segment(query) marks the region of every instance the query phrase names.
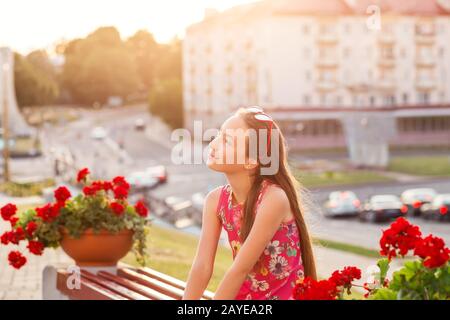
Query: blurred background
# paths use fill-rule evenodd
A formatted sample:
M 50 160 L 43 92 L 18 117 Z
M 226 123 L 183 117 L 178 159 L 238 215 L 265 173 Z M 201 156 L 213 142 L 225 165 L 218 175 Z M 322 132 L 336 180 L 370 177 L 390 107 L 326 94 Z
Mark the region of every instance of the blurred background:
M 73 179 L 78 168 L 88 167 L 99 180 L 124 174 L 132 184 L 134 197 L 144 199 L 150 207 L 154 221 L 150 263 L 155 268 L 183 279 L 188 275 L 201 225 L 201 210 L 207 192 L 226 182 L 222 175 L 209 171 L 205 164 L 175 164 L 172 159 L 171 131 L 182 127 L 192 131 L 194 121 L 202 121 L 203 129 L 218 128 L 228 116 L 242 106 L 260 105 L 280 126 L 288 144 L 290 165 L 296 177 L 310 192 L 311 206 L 307 216 L 317 243 L 320 274 L 326 277 L 330 271 L 349 264 L 369 267 L 376 259 L 380 232 L 396 217 L 404 216 L 428 232 L 450 241 L 450 0 L 266 0 L 253 2 L 240 0 L 164 1 L 82 1 L 2 1 L 0 13 L 0 76 L 1 164 L 0 205 L 13 201 L 26 207 L 52 200 L 53 186 L 64 184 L 77 191 Z M 28 281 L 41 266 L 63 258 L 57 253 L 24 268 L 17 280 L 8 279 L 5 262 L 0 263 L 0 299 L 13 296 L 38 297 L 39 281 Z M 214 289 L 231 260 L 231 253 L 224 247 L 219 250 L 217 268 L 210 289 Z M 192 141 L 205 147 L 208 141 Z

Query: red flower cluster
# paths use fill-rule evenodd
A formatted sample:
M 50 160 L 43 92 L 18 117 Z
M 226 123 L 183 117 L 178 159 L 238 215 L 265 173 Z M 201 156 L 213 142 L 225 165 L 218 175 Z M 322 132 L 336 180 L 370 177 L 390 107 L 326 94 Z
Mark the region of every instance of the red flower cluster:
M 414 250 L 414 254 L 424 260 L 424 266 L 430 268 L 435 268 L 440 267 L 447 263 L 449 259 L 450 251 L 445 245 L 445 243 L 443 239 L 430 235 L 422 239 L 420 230 L 417 226 L 411 225 L 405 218 L 399 218 L 392 224 L 388 230 L 384 231 L 380 243 L 381 249 L 380 254 L 386 256 L 390 259 L 396 256 L 397 252 L 402 256 L 405 256 L 410 250 Z
M 124 177 L 120 176 L 113 178 L 113 183 L 114 185 L 113 189 L 114 195 L 116 199 L 125 199 L 128 197 L 128 193 L 130 189 L 130 185 L 129 184 L 125 179 Z
M 142 217 L 147 217 L 148 215 L 148 209 L 142 201 L 140 201 L 136 203 L 135 207 L 134 207 L 137 213 Z
M 449 260 L 450 250 L 449 248 L 446 248 L 443 239 L 430 235 L 425 238 L 420 240 L 417 244 L 413 254 L 425 260 L 423 263 L 425 267 L 430 268 L 437 268 L 443 266 Z
M 9 264 L 14 267 L 14 268 L 19 269 L 25 264 L 27 260 L 20 252 L 16 251 L 11 251 L 8 256 Z
M 37 255 L 42 255 L 44 248 L 44 244 L 38 241 L 29 241 L 28 245 L 27 247 L 32 254 Z
M 118 202 L 112 202 L 110 205 L 111 208 L 114 213 L 119 216 L 123 214 L 125 210 L 125 206 Z
M 55 204 L 48 204 L 40 208 L 36 208 L 37 216 L 39 217 L 45 222 L 49 223 L 54 221 L 59 215 L 60 210 L 63 205 L 61 203 L 57 203 Z
M 25 239 L 25 234 L 22 228 L 20 227 L 17 228 L 17 229 L 7 232 L 6 232 L 0 237 L 1 241 L 2 244 L 7 245 L 10 243 L 13 244 L 17 245 L 21 241 Z
M 335 300 L 338 295 L 345 289 L 350 290 L 353 281 L 361 278 L 361 270 L 355 267 L 345 267 L 343 270 L 334 272 L 330 278 L 326 280 L 316 281 L 307 277 L 301 282 L 297 283 L 294 289 L 293 294 L 294 299 L 299 300 Z
M 1 215 L 3 220 L 8 221 L 15 215 L 17 211 L 17 207 L 13 204 L 7 204 L 1 208 Z
M 390 228 L 384 231 L 380 240 L 380 245 L 381 249 L 380 254 L 383 256 L 387 256 L 389 260 L 397 256 L 398 253 L 401 256 L 405 256 L 408 252 L 410 250 L 414 249 L 421 236 L 421 232 L 417 226 L 412 225 L 405 219 L 401 217 L 391 224 Z
M 325 280 L 317 281 L 307 277 L 301 282 L 296 284 L 293 293 L 293 298 L 297 300 L 335 300 L 338 293 L 335 283 L 329 280 Z
M 63 187 L 60 187 L 54 191 L 54 195 L 57 202 L 63 205 L 65 204 L 66 200 L 67 200 L 71 197 L 71 193 L 70 192 L 66 187 L 62 186 Z
M 350 288 L 352 285 L 352 281 L 361 279 L 361 270 L 355 267 L 346 267 L 341 271 L 334 271 L 330 279 L 332 281 L 339 287 Z
M 33 237 L 34 233 L 36 230 L 38 226 L 34 221 L 30 221 L 27 225 L 26 229 L 26 233 L 27 233 L 29 237 Z
M 90 172 L 88 168 L 83 168 L 85 169 L 80 170 L 77 175 L 77 182 L 80 183 L 81 181 L 85 181 L 88 174 L 90 174 Z

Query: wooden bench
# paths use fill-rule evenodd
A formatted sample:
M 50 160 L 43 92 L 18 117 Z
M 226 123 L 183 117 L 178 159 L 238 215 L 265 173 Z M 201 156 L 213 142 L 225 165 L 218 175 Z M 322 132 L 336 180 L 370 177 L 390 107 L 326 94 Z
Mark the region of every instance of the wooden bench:
M 79 284 L 78 288 L 73 288 L 73 273 L 69 272 L 66 266 L 54 266 L 44 272 L 44 286 L 43 299 L 57 299 L 86 300 L 180 300 L 186 287 L 186 283 L 180 280 L 147 267 L 143 268 L 136 268 L 126 265 L 119 265 L 119 268 L 90 268 L 82 269 L 79 275 Z M 49 293 L 49 285 L 48 280 L 46 281 L 49 277 L 56 278 L 56 293 Z M 213 292 L 207 291 L 203 295 L 202 300 L 210 300 L 213 296 Z M 50 275 L 49 270 L 53 272 Z

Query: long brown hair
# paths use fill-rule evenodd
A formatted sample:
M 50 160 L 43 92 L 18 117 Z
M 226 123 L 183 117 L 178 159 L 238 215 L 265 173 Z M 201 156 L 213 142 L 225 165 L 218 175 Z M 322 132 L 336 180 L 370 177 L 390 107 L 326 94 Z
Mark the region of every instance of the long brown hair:
M 285 140 L 277 124 L 273 122 L 272 127 L 273 135 L 277 134 L 279 137 L 279 143 L 278 157 L 274 158 L 278 160 L 278 169 L 276 173 L 272 175 L 261 175 L 261 168 L 271 164 L 264 165 L 257 158 L 258 164 L 254 178 L 254 182 L 250 191 L 244 204 L 242 227 L 240 232 L 241 242 L 245 241 L 249 234 L 254 222 L 254 213 L 257 197 L 264 179 L 267 179 L 279 185 L 284 191 L 289 199 L 290 207 L 295 218 L 296 224 L 299 232 L 301 255 L 305 276 L 317 279 L 316 267 L 310 234 L 304 218 L 304 209 L 302 206 L 302 201 L 300 195 L 304 189 L 290 171 L 287 160 Z M 244 121 L 249 129 L 254 129 L 258 133 L 260 129 L 266 129 L 269 133 L 269 123 L 255 119 L 254 113 L 242 108 L 236 112 Z M 259 134 L 256 134 L 257 144 L 256 144 L 259 149 Z M 249 149 L 247 144 L 246 156 L 249 156 Z M 260 154 L 258 149 L 256 155 Z

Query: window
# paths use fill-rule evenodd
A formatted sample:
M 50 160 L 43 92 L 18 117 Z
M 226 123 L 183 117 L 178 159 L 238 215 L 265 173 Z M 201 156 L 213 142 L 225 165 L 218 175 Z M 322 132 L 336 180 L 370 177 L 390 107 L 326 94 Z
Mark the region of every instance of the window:
M 308 95 L 304 95 L 303 100 L 305 105 L 309 105 L 311 101 L 310 100 L 310 96 Z
M 425 105 L 429 103 L 430 99 L 430 94 L 425 92 L 421 93 L 418 93 L 418 102 L 421 104 L 425 104 Z
M 384 96 L 384 103 L 386 106 L 390 106 L 395 105 L 395 96 L 391 95 L 386 95 L 388 96 Z
M 407 93 L 403 93 L 402 98 L 403 96 L 403 104 L 405 104 L 405 105 L 409 103 L 409 97 Z

